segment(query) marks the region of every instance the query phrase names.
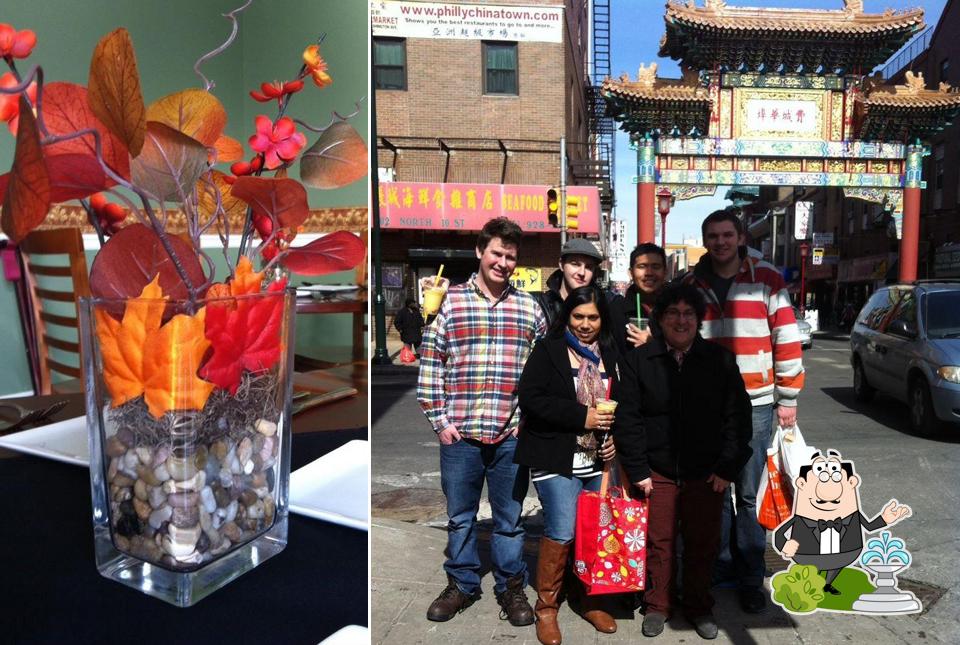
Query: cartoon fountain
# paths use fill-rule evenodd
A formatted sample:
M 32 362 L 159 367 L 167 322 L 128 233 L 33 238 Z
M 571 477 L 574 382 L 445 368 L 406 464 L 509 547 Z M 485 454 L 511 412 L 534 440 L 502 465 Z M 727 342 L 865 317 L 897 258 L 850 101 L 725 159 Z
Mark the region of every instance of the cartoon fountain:
M 870 593 L 862 594 L 852 607 L 854 611 L 877 614 L 902 614 L 919 612 L 923 608 L 913 593 L 900 591 L 897 587 L 896 573 L 910 565 L 911 558 L 901 539 L 891 538 L 890 531 L 883 531 L 880 538 L 871 539 L 867 544 L 867 549 L 860 558 L 861 565 L 873 573 L 876 590 Z

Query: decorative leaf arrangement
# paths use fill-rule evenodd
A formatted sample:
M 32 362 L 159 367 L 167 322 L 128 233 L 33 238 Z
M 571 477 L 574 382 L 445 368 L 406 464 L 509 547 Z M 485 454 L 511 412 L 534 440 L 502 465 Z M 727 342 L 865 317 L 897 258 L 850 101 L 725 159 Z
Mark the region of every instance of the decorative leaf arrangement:
M 123 311 L 97 310 L 96 323 L 106 382 L 114 408 L 142 396 L 151 415 L 158 418 L 170 411 L 201 410 L 214 387 L 236 393 L 246 371 L 254 375 L 272 369 L 282 354 L 280 327 L 284 298 L 256 296 L 284 292 L 287 271 L 313 276 L 353 268 L 365 257 L 365 242 L 350 232 L 333 233 L 299 248 L 291 245 L 310 212 L 304 184 L 321 189 L 339 188 L 366 176 L 366 145 L 346 117 L 334 112 L 327 126 L 317 127 L 287 115 L 293 95 L 304 90 L 308 76 L 319 89 L 334 82 L 317 43 L 306 45 L 298 72 L 292 80 L 267 82 L 249 93 L 254 101 L 277 104 L 276 116 L 258 115 L 248 142 L 253 157 L 244 161 L 244 145 L 224 133 L 229 116 L 198 67 L 227 48 L 237 36 L 238 15 L 250 2 L 225 15 L 234 29 L 224 44 L 199 59 L 194 67 L 204 86 L 180 91 L 145 104 L 134 48 L 129 32 L 120 28 L 103 37 L 93 52 L 87 86 L 64 82 L 45 83 L 42 68 L 35 66 L 21 75 L 14 61 L 30 57 L 37 40 L 35 33 L 0 23 L 0 54 L 10 70 L 0 77 L 0 118 L 17 138 L 11 171 L 1 176 L 2 230 L 16 243 L 42 224 L 52 204 L 79 199 L 103 245 L 91 267 L 90 286 L 94 297 L 129 300 Z M 224 283 L 215 282 L 212 259 L 200 247 L 201 234 L 218 233 L 227 256 L 231 218 L 243 218 L 238 265 Z M 169 208 L 179 208 L 186 216 L 187 234 L 179 237 L 166 230 Z M 287 176 L 288 169 L 300 158 L 300 182 Z M 173 315 L 170 302 L 188 302 Z M 310 147 L 305 131 L 319 135 Z M 255 273 L 251 259 L 258 259 L 262 270 Z

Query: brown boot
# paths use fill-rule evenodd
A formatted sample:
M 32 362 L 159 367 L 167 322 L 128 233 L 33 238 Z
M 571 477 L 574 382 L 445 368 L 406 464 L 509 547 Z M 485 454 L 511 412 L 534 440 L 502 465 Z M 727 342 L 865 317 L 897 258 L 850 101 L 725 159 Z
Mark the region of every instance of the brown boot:
M 611 634 L 617 632 L 617 625 L 615 619 L 604 609 L 609 606 L 611 598 L 607 596 L 590 596 L 583 592 L 580 604 L 583 618 L 592 624 L 597 631 Z
M 561 634 L 557 620 L 559 605 L 559 597 L 571 544 L 561 544 L 544 537 L 540 539 L 537 569 L 536 583 L 538 598 L 535 606 L 537 638 L 545 645 L 561 645 Z

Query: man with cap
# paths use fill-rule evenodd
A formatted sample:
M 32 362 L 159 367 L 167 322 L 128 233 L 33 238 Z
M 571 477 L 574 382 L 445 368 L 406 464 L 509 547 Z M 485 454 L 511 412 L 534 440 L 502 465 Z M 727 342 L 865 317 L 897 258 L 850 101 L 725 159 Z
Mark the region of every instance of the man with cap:
M 548 290 L 533 294 L 546 315 L 548 329 L 560 311 L 563 302 L 571 291 L 577 288 L 595 283 L 600 263 L 603 257 L 592 242 L 583 238 L 571 238 L 562 246 L 559 262 L 559 269 L 553 272 L 546 282 Z M 622 352 L 626 352 L 626 317 L 621 313 L 622 307 L 610 306 L 614 339 Z M 610 291 L 604 291 L 608 304 L 612 304 L 618 295 Z

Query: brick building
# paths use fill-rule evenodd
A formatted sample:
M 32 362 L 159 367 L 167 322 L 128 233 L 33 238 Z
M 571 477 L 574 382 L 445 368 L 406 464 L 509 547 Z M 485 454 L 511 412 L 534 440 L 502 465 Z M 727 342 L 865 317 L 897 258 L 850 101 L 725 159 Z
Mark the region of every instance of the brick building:
M 585 0 L 503 0 L 469 3 L 374 2 L 371 6 L 376 117 L 383 274 L 388 314 L 396 310 L 405 296 L 416 295 L 417 277 L 435 273 L 440 264 L 454 283 L 465 279 L 477 268 L 474 248 L 477 231 L 488 218 L 502 214 L 517 220 L 526 231 L 519 264 L 534 270 L 555 267 L 560 244 L 560 230 L 548 223 L 545 191 L 561 182 L 561 137 L 566 137 L 567 184 L 589 184 L 600 202 L 596 171 L 597 142 L 590 70 L 596 70 L 596 48 L 592 46 L 590 3 Z M 600 215 L 593 226 L 585 225 L 576 233 L 598 239 Z M 606 195 L 603 210 L 610 212 L 609 171 L 603 164 Z M 524 287 L 537 290 L 538 282 L 532 278 Z

